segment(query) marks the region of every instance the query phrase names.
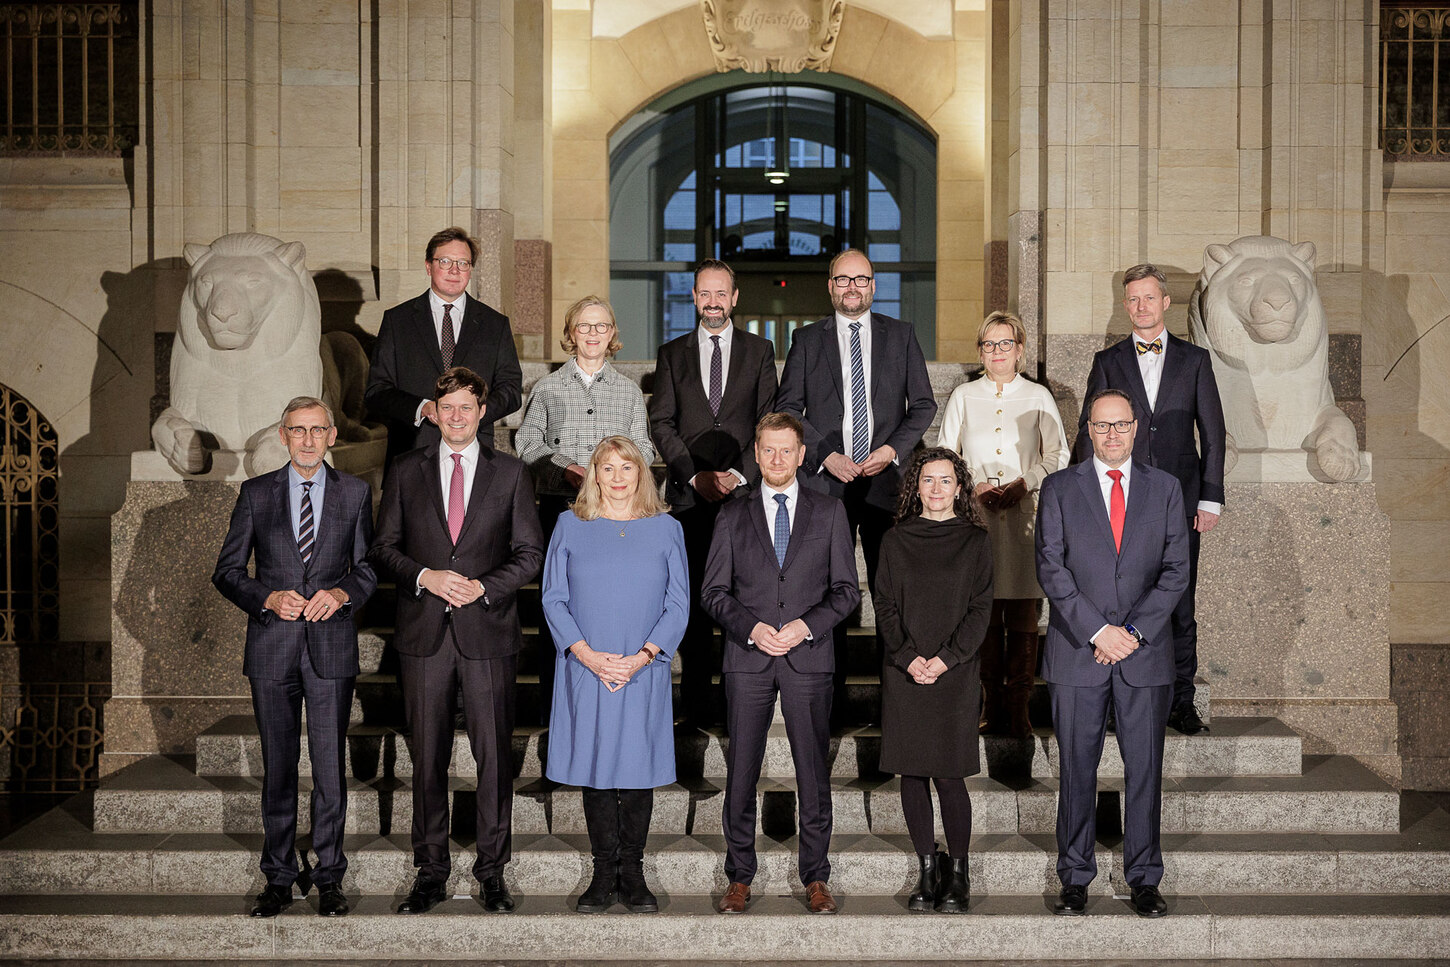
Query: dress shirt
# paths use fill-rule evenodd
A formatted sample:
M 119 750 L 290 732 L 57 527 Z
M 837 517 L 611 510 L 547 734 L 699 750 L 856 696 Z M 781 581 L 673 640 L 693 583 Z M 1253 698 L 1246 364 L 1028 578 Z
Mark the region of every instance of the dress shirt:
M 471 492 L 481 450 L 481 446 L 476 438 L 458 453 L 462 454 L 461 466 L 464 475 L 463 492 L 465 512 L 471 496 Z M 443 506 L 446 517 L 449 504 L 450 488 L 454 465 L 452 455 L 455 451 L 445 440 L 439 443 L 439 474 Z M 423 589 L 422 578 L 430 569 L 425 567 L 419 573 L 416 583 L 416 592 L 421 593 Z
M 793 478 L 791 483 L 785 488 L 780 490 L 773 489 L 762 481 L 761 486 L 761 500 L 764 506 L 767 528 L 773 545 L 775 537 L 775 521 L 778 505 L 774 499 L 776 494 L 785 494 L 787 498 L 786 504 L 788 517 L 794 536 L 794 524 L 799 492 L 799 478 Z
M 719 333 L 712 332 L 702 324 L 697 327 L 702 387 L 708 400 L 710 389 L 710 372 L 714 346 L 711 336 L 719 335 L 722 363 L 721 384 L 722 398 L 728 381 L 734 327 L 733 323 L 728 323 Z
M 1161 383 L 1165 359 L 1170 350 L 1168 336 L 1165 326 L 1155 338 L 1161 341 L 1163 348 L 1161 353 L 1148 352 L 1136 355 L 1137 344 L 1146 344 L 1153 341 L 1140 338 L 1136 331 L 1132 334 L 1137 362 L 1143 381 L 1150 408 L 1156 410 L 1156 403 Z M 1200 500 L 1195 508 L 1216 515 L 1222 515 L 1223 504 L 1219 502 Z
M 435 336 L 435 342 L 441 350 L 442 340 L 443 308 L 445 302 L 431 287 L 428 291 L 428 298 Z M 466 307 L 467 295 L 463 293 L 449 303 L 454 307 L 451 316 L 456 346 L 460 335 L 461 323 Z M 425 400 L 418 407 L 415 413 L 414 426 L 420 426 L 423 421 L 423 406 L 429 401 Z
M 571 375 L 580 379 L 587 389 L 593 382 L 596 376 L 602 371 L 602 367 L 593 373 L 585 372 L 578 363 L 577 357 L 572 357 L 564 368 L 571 369 Z
M 1131 458 L 1127 460 L 1118 468 L 1112 468 L 1105 464 L 1095 455 L 1093 459 L 1094 471 L 1097 477 L 1107 514 L 1111 520 L 1111 496 L 1114 482 L 1106 473 L 1111 469 L 1116 469 L 1122 472 L 1121 484 L 1123 489 L 1125 513 L 1130 486 L 1131 466 L 1132 462 Z M 1105 624 L 1088 640 L 1095 643 L 1096 637 L 1109 626 Z
M 289 463 L 288 468 L 290 515 L 295 540 L 300 539 L 301 505 L 304 479 L 293 464 Z M 313 512 L 313 526 L 314 540 L 318 536 L 322 516 L 326 478 L 325 468 L 320 464 L 310 481 L 313 485 L 310 489 L 310 493 Z
M 871 326 L 871 314 L 868 310 L 857 320 L 849 319 L 839 313 L 835 315 L 837 341 L 841 359 L 843 412 L 842 422 L 843 446 L 849 450 L 854 434 L 853 413 L 851 347 L 852 337 L 851 324 L 860 321 L 860 339 L 867 404 L 867 425 L 868 441 L 874 438 L 874 421 L 870 410 L 872 385 Z M 852 453 L 846 452 L 845 456 L 853 459 Z M 868 449 L 874 449 L 868 444 Z

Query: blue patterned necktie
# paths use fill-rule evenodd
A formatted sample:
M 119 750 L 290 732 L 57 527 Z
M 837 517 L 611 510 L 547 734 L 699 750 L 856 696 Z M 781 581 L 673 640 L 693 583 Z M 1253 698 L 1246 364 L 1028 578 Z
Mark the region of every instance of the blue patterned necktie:
M 774 532 L 774 547 L 778 565 L 783 568 L 790 540 L 790 520 L 787 508 L 787 494 L 775 494 L 774 498 L 777 504 Z
M 870 439 L 869 430 L 869 417 L 864 372 L 863 356 L 860 338 L 861 321 L 850 323 L 851 333 L 850 351 L 851 355 L 852 444 L 852 460 L 857 463 L 864 462 L 869 454 Z
M 299 517 L 298 546 L 302 561 L 306 565 L 310 563 L 314 548 L 314 520 L 313 507 L 310 495 L 310 490 L 313 485 L 312 481 L 304 481 Z

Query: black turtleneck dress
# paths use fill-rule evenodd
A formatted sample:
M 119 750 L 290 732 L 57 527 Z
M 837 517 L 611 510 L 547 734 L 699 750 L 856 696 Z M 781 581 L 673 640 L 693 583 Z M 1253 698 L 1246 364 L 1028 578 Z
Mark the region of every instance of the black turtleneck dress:
M 877 633 L 883 644 L 881 770 L 897 774 L 946 778 L 970 776 L 979 772 L 978 723 L 981 698 L 979 653 L 993 602 L 993 560 L 987 531 L 956 517 L 940 522 L 916 516 L 898 523 L 883 538 L 873 601 Z M 931 685 L 918 685 L 906 670 L 916 657 L 940 657 L 948 669 Z

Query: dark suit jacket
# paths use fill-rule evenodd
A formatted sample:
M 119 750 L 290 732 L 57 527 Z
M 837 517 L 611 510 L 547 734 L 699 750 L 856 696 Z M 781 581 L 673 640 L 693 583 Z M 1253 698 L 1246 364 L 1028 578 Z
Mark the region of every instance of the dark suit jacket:
M 651 434 L 667 470 L 666 497 L 676 510 L 694 505 L 696 493 L 688 482 L 696 473 L 735 469 L 752 485 L 759 478 L 753 452 L 754 426 L 773 407 L 777 386 L 773 343 L 740 329 L 734 330 L 725 390 L 718 416 L 711 413 L 702 378 L 699 356 L 699 327 L 659 347 L 652 394 L 648 404 Z
M 1192 517 L 1200 500 L 1224 503 L 1225 421 L 1208 351 L 1166 332 L 1166 353 L 1156 409 L 1150 408 L 1131 336 L 1095 354 L 1087 385 L 1074 452 L 1075 461 L 1089 461 L 1093 452 L 1086 425 L 1088 413 L 1086 401 L 1103 388 L 1115 388 L 1130 394 L 1138 420 L 1133 458 L 1170 473 L 1181 482 L 1185 514 Z
M 426 293 L 385 311 L 374 348 L 365 398 L 370 416 L 386 424 L 389 432 L 388 460 L 419 446 L 439 443 L 440 437 L 437 426 L 425 419 L 419 427 L 412 425 L 420 402 L 432 398 L 436 381 L 443 371 L 443 362 Z M 519 408 L 522 400 L 522 374 L 507 317 L 468 294 L 462 320 L 457 326 L 453 365 L 467 367 L 485 380 L 490 390 L 480 434 L 486 444 L 491 442 L 491 425 Z
M 288 491 L 288 467 L 243 482 L 212 579 L 219 592 L 248 614 L 243 673 L 252 679 L 282 679 L 298 668 L 304 644 L 319 678 L 355 677 L 359 672 L 356 629 L 352 617 L 376 588 L 376 576 L 366 557 L 372 534 L 372 506 L 370 488 L 363 480 L 323 465 L 326 482 L 321 514 L 316 522 L 313 559 L 304 568 L 293 529 Z M 310 599 L 317 591 L 336 587 L 347 593 L 350 602 L 325 621 L 285 621 L 264 607 L 270 592 L 291 589 Z M 255 577 L 248 574 L 248 561 L 255 554 Z
M 887 467 L 873 479 L 866 500 L 874 506 L 894 511 L 903 468 L 938 410 L 922 351 L 912 325 L 874 312 L 871 316 L 871 369 L 869 393 L 873 422 L 871 449 L 889 444 L 897 452 L 899 463 Z M 805 424 L 807 453 L 802 479 L 809 485 L 840 497 L 846 486 L 820 467 L 826 456 L 836 451 L 848 455 L 849 445 L 843 434 L 844 398 L 850 387 L 843 387 L 842 362 L 838 345 L 836 319 L 833 315 L 795 331 L 776 398 L 776 408 L 797 415 Z
M 1097 664 L 1090 638 L 1105 625 L 1134 625 L 1146 642 L 1120 663 L 1124 680 L 1132 686 L 1169 685 L 1176 679 L 1170 615 L 1189 582 L 1188 531 L 1181 490 L 1172 476 L 1134 460 L 1131 470 L 1121 551 L 1115 551 L 1110 521 L 1092 460 L 1049 475 L 1040 490 L 1035 538 L 1038 581 L 1052 604 L 1043 655 L 1043 679 L 1051 683 L 1082 686 L 1106 683 L 1113 666 Z
M 810 630 L 812 640 L 804 641 L 782 657 L 797 672 L 833 672 L 834 666 L 833 628 L 860 603 L 859 581 L 844 506 L 836 499 L 801 486 L 784 567 L 778 564 L 758 489 L 752 487 L 746 498 L 725 503 L 718 516 L 706 565 L 700 603 L 726 632 L 723 672 L 764 672 L 776 658 L 757 649 L 748 639 L 757 621 L 778 628 L 800 617 Z
M 400 653 L 415 656 L 432 656 L 442 643 L 447 624 L 451 622 L 461 654 L 473 659 L 496 658 L 518 654 L 523 645 L 516 607 L 516 591 L 541 572 L 543 545 L 530 474 L 522 461 L 482 445 L 458 545 L 454 546 L 449 533 L 438 459 L 439 443 L 408 452 L 395 461 L 383 499 L 372 559 L 396 578 L 398 587 L 394 645 Z M 471 604 L 448 611 L 445 601 L 426 591 L 413 592 L 423 568 L 452 570 L 483 583 L 487 594 Z

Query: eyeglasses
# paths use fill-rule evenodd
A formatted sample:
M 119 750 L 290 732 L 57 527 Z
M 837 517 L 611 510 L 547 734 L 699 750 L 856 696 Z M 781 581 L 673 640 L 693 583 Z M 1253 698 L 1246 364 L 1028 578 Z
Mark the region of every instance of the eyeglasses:
M 1102 435 L 1106 434 L 1110 428 L 1121 434 L 1126 434 L 1133 426 L 1137 420 L 1121 421 L 1110 422 L 1106 421 L 1094 422 L 1088 422 L 1089 428 L 1095 433 Z
M 858 288 L 866 288 L 872 281 L 874 277 L 866 275 L 851 276 L 843 275 L 837 275 L 830 278 L 835 287 L 844 289 L 853 285 Z
M 614 323 L 576 323 L 574 327 L 575 331 L 579 333 L 605 333 L 614 328 Z
M 471 269 L 473 264 L 470 260 L 455 259 L 444 257 L 432 259 L 433 264 L 443 271 L 448 271 L 456 267 L 461 273 L 468 273 Z
M 330 426 L 313 426 L 309 427 L 299 426 L 285 426 L 282 428 L 293 440 L 300 440 L 306 437 L 324 437 L 333 428 Z
M 997 351 L 1010 352 L 1016 347 L 1017 341 L 1013 338 L 1005 338 L 996 341 L 984 340 L 979 342 L 979 347 L 987 352 L 993 352 Z

